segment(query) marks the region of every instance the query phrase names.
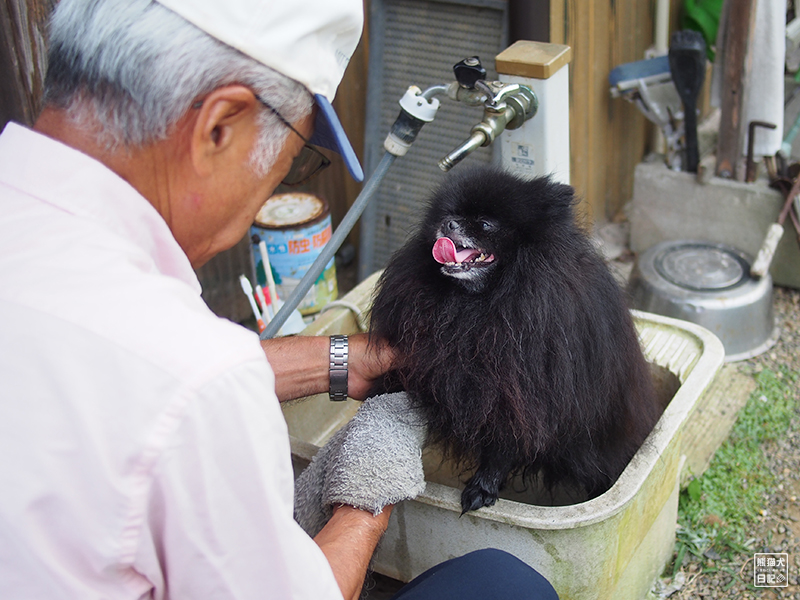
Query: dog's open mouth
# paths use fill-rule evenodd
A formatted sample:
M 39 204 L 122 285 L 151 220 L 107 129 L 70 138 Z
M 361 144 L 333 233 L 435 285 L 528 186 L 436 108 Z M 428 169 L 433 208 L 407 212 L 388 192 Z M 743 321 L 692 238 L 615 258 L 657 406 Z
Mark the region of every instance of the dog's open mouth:
M 436 261 L 444 266 L 449 270 L 464 271 L 472 268 L 485 266 L 493 262 L 495 259 L 493 254 L 487 254 L 483 249 L 458 246 L 449 237 L 440 237 L 436 241 L 433 247 L 433 256 Z

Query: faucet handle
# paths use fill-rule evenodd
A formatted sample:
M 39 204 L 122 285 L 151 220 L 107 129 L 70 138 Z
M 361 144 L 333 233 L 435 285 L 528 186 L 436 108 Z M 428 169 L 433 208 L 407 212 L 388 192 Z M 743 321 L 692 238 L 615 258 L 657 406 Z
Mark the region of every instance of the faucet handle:
M 478 80 L 485 80 L 487 74 L 486 70 L 482 65 L 478 56 L 472 56 L 464 59 L 453 66 L 453 69 L 456 79 L 461 87 L 469 89 L 474 89 Z

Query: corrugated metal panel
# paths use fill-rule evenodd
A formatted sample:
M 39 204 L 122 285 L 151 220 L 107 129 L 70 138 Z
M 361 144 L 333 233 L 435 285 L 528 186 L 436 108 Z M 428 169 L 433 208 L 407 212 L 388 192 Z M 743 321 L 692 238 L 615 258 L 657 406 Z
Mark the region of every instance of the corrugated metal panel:
M 507 2 L 498 0 L 472 1 L 375 0 L 372 5 L 370 25 L 370 62 L 366 146 L 367 173 L 374 169 L 383 153 L 382 143 L 399 112 L 398 101 L 411 84 L 423 89 L 441 83 L 448 83 L 454 79 L 452 66 L 467 56 L 479 56 L 490 79 L 497 79 L 493 58 L 507 45 Z M 374 228 L 366 222 L 361 234 L 374 237 L 374 255 L 369 263 L 368 272 L 383 268 L 393 252 L 401 246 L 418 219 L 421 206 L 443 176 L 437 165 L 439 160 L 469 137 L 470 130 L 482 117 L 482 107 L 468 107 L 440 96 L 441 106 L 433 122 L 424 126 L 417 140 L 407 155 L 398 159 L 391 168 L 374 199 Z M 490 162 L 492 148 L 482 148 L 465 159 L 456 169 L 472 164 Z

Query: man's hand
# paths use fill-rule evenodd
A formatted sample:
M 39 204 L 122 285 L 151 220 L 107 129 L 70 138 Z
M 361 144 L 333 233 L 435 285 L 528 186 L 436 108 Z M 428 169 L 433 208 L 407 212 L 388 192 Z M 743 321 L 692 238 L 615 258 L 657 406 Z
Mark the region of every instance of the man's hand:
M 374 396 L 362 404 L 354 417 L 338 430 L 318 452 L 296 481 L 294 513 L 295 519 L 310 536 L 316 535 L 330 518 L 333 507 L 342 504 L 353 506 L 377 515 L 387 506 L 403 500 L 414 498 L 425 489 L 425 481 L 422 454 L 427 432 L 425 417 L 413 404 L 405 392 Z
M 380 515 L 373 515 L 369 512 L 348 506 L 339 506 L 333 509 L 333 516 L 314 539 L 327 558 L 345 600 L 358 600 L 366 573 L 374 551 L 387 526 L 392 507 L 388 505 Z
M 330 344 L 328 336 L 292 336 L 261 341 L 262 347 L 273 370 L 276 381 L 276 393 L 280 401 L 289 400 L 326 392 L 329 388 L 329 356 Z M 384 342 L 370 342 L 368 334 L 349 335 L 348 384 L 348 396 L 362 401 L 372 386 L 373 382 L 391 367 L 395 357 L 394 351 Z
M 348 393 L 350 397 L 359 400 L 364 400 L 376 379 L 382 376 L 386 371 L 390 369 L 395 359 L 395 352 L 389 345 L 382 340 L 372 340 L 371 344 L 367 334 L 348 335 L 350 351 L 348 385 Z
M 326 554 L 346 598 L 351 598 L 352 582 L 361 580 L 372 553 L 388 522 L 388 513 L 397 502 L 417 497 L 425 488 L 422 452 L 426 436 L 425 420 L 404 392 L 371 397 L 359 409 L 355 416 L 332 436 L 318 452 L 296 481 L 294 513 L 295 519 L 306 532 L 314 538 Z

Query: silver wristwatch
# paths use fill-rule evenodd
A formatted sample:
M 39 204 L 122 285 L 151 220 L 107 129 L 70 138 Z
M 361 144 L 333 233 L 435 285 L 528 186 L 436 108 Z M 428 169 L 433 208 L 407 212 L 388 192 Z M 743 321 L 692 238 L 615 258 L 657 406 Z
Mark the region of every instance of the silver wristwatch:
M 349 352 L 347 335 L 330 335 L 329 394 L 331 401 L 343 401 L 347 399 L 348 395 L 348 356 Z

